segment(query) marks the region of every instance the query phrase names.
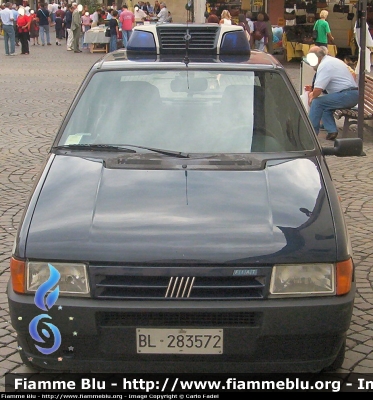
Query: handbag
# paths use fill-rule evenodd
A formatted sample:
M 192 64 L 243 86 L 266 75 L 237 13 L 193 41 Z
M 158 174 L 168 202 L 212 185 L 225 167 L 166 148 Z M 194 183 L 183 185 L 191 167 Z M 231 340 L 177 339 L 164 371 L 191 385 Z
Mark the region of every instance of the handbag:
M 289 13 L 285 11 L 284 15 L 284 19 L 287 20 L 292 20 L 296 19 L 295 9 L 294 11 L 293 9 L 293 11 Z
M 302 9 L 306 9 L 306 2 L 303 0 L 296 0 L 296 9 L 298 10 Z
M 253 36 L 254 40 L 259 41 L 263 39 L 263 35 L 261 31 L 257 30 L 255 30 L 253 34 Z
M 47 18 L 48 24 L 50 26 L 54 26 L 53 22 L 52 21 L 50 16 L 48 16 L 50 15 L 46 16 L 42 9 L 40 9 L 41 12 L 44 16 L 45 17 Z
M 316 41 L 318 33 L 319 32 L 315 29 L 317 25 L 317 22 L 316 22 L 313 28 L 312 34 L 312 38 Z
M 305 31 L 298 25 L 294 25 L 292 26 L 288 26 L 284 27 L 284 33 L 286 34 L 286 38 L 288 42 L 296 42 L 300 43 L 302 40 L 302 33 Z
M 349 13 L 349 5 L 343 5 L 343 6 L 339 4 L 335 4 L 333 7 L 333 12 L 340 13 Z
M 301 38 L 302 42 L 302 43 L 312 45 L 314 41 L 312 36 L 312 32 L 305 30 L 302 34 Z
M 307 18 L 306 15 L 297 15 L 296 18 L 296 23 L 297 25 L 301 24 L 305 24 L 307 22 Z
M 317 8 L 316 4 L 310 2 L 306 4 L 306 12 L 311 14 L 315 14 L 317 10 Z
M 105 31 L 105 37 L 111 37 L 110 28 L 111 27 L 107 27 Z

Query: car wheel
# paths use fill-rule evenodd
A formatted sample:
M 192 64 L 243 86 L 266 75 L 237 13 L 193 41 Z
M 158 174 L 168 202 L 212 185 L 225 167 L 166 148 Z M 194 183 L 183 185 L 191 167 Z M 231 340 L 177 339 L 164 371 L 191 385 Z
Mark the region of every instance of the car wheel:
M 339 352 L 333 363 L 331 364 L 327 367 L 323 369 L 323 372 L 332 372 L 342 367 L 344 361 L 346 348 L 346 338 L 345 340 L 339 351 Z

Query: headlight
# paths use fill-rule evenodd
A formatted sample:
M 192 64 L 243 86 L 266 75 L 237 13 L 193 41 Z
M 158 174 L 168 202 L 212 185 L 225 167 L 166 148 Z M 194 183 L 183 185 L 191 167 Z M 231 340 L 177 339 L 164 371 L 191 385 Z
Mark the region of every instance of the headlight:
M 67 296 L 89 296 L 89 286 L 87 276 L 86 264 L 42 262 L 26 262 L 26 292 L 35 292 L 39 287 L 49 279 L 50 275 L 50 269 L 48 263 L 59 272 L 60 276 L 57 283 L 53 286 L 59 286 L 59 294 Z
M 336 295 L 335 272 L 335 264 L 306 264 L 304 265 L 276 265 L 273 269 L 271 278 L 270 293 L 270 297 L 282 297 L 289 296 L 294 297 L 307 296 Z

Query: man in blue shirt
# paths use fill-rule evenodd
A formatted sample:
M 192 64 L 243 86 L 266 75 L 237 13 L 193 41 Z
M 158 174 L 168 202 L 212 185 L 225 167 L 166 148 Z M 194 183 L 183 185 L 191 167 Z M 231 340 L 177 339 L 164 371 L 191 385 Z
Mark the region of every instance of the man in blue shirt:
M 51 20 L 50 18 L 50 14 L 47 8 L 46 4 L 40 3 L 41 7 L 37 12 L 37 17 L 39 21 L 39 37 L 41 38 L 42 46 L 46 45 L 45 44 L 45 39 L 46 37 L 47 45 L 51 45 L 50 36 L 50 31 L 49 29 Z
M 15 39 L 14 18 L 13 13 L 10 8 L 11 4 L 7 2 L 4 9 L 0 11 L 0 16 L 4 32 L 5 54 L 9 56 L 15 56 Z

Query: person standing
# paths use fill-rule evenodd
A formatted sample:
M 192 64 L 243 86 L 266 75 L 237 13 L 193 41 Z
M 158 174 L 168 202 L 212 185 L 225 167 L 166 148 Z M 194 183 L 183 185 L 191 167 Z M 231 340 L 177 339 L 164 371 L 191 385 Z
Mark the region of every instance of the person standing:
M 106 17 L 105 18 L 106 20 L 110 20 L 112 17 L 112 13 L 111 15 L 112 9 L 111 7 L 107 7 Z
M 61 8 L 61 6 L 58 6 L 58 8 L 55 14 L 55 25 L 56 41 L 56 45 L 62 46 L 61 40 L 65 37 L 64 32 L 63 20 L 64 18 L 64 13 Z
M 320 19 L 317 20 L 314 25 L 313 30 L 317 30 L 317 36 L 315 40 L 315 45 L 318 46 L 326 46 L 327 48 L 329 40 L 332 44 L 334 41 L 334 37 L 332 36 L 329 24 L 326 20 L 328 16 L 328 11 L 323 9 L 320 13 Z
M 125 3 L 122 7 L 122 11 L 119 18 L 119 21 L 121 25 L 123 46 L 125 48 L 127 48 L 127 44 L 130 37 L 131 36 L 133 27 L 135 23 L 135 18 L 134 14 L 130 11 L 129 12 L 128 7 Z
M 250 29 L 250 36 L 253 33 L 254 29 L 254 22 L 252 20 L 253 16 L 252 18 L 252 13 L 251 11 L 247 11 L 246 14 L 246 20 Z
M 264 21 L 266 22 L 267 26 L 268 37 L 266 45 L 267 51 L 267 53 L 272 54 L 273 54 L 273 34 L 271 22 L 268 14 L 264 12 Z
M 64 22 L 66 30 L 66 39 L 67 51 L 71 51 L 73 50 L 72 45 L 73 47 L 73 33 L 71 29 L 72 19 L 72 14 L 74 10 L 74 9 L 77 5 L 77 3 L 72 3 L 70 6 L 69 5 L 65 14 Z
M 84 38 L 85 32 L 86 32 L 91 29 L 91 24 L 92 22 L 88 11 L 87 10 L 81 18 L 82 30 L 83 35 L 82 40 L 82 49 L 88 49 L 88 43 L 84 43 Z
M 99 14 L 101 10 L 101 8 L 97 8 L 92 15 L 92 22 L 91 27 L 97 27 L 99 22 Z
M 146 3 L 142 1 L 139 1 L 138 3 L 139 9 L 143 10 L 148 16 L 149 12 L 150 11 L 148 11 Z
M 51 24 L 52 24 L 54 20 L 53 17 L 53 7 L 54 1 L 49 3 L 49 1 L 45 4 L 47 4 L 47 10 L 48 10 L 51 22 Z
M 15 56 L 15 41 L 14 18 L 13 13 L 10 8 L 12 3 L 6 2 L 4 8 L 0 12 L 0 17 L 4 34 L 5 54 L 9 56 Z
M 334 117 L 334 110 L 346 108 L 351 108 L 357 105 L 359 97 L 359 92 L 357 84 L 354 78 L 347 68 L 345 63 L 340 59 L 328 55 L 326 47 L 314 46 L 309 49 L 310 54 L 314 53 L 317 58 L 317 64 L 312 68 L 317 71 L 313 87 L 308 96 L 310 108 L 309 115 L 312 124 L 316 134 L 319 134 L 321 120 L 327 133 L 326 140 L 334 140 L 338 135 L 338 131 Z M 326 94 L 320 95 L 326 91 Z
M 160 4 L 158 0 L 155 0 L 155 3 L 153 9 L 153 14 L 155 15 L 159 14 L 159 13 L 161 10 Z
M 60 9 L 61 9 L 57 2 L 54 0 L 53 0 L 51 10 L 51 19 L 52 25 L 54 25 L 56 21 L 55 22 L 57 15 L 57 10 Z
M 80 6 L 76 5 L 72 14 L 72 17 L 71 30 L 73 34 L 73 46 L 74 53 L 79 53 L 83 52 L 79 49 L 79 42 L 81 31 L 81 19 L 79 7 Z
M 149 17 L 150 16 L 152 16 L 154 12 L 154 7 L 149 3 L 151 2 L 146 2 L 146 5 Z
M 253 45 L 254 48 L 260 51 L 264 51 L 265 49 L 266 43 L 267 45 L 269 35 L 267 22 L 264 21 L 265 17 L 264 13 L 263 12 L 259 12 L 257 16 L 257 21 L 254 22 L 254 31 L 252 37 L 253 37 L 252 41 Z
M 111 18 L 109 22 L 110 34 L 110 42 L 109 49 L 110 47 L 110 52 L 117 50 L 117 42 L 119 34 L 119 24 L 117 18 L 118 14 L 118 10 L 113 10 L 112 13 L 112 20 Z
M 160 11 L 157 15 L 158 20 L 157 23 L 158 24 L 162 24 L 160 23 L 166 22 L 169 15 L 168 14 L 168 10 L 165 3 L 163 2 L 161 2 L 160 5 Z
M 33 45 L 39 45 L 39 25 L 34 10 L 30 10 L 30 15 L 31 19 L 30 26 L 30 38 L 33 39 Z
M 99 26 L 101 25 L 105 25 L 105 23 L 107 15 L 106 11 L 103 9 L 102 8 L 99 14 L 99 20 L 98 24 Z
M 39 24 L 39 36 L 41 40 L 43 47 L 45 44 L 45 40 L 46 38 L 47 45 L 51 45 L 50 38 L 50 28 L 49 30 L 51 20 L 50 17 L 49 12 L 47 9 L 46 4 L 42 3 L 40 4 L 41 8 L 37 11 L 37 16 Z
M 143 24 L 143 20 L 144 22 L 147 17 L 147 14 L 141 9 L 136 5 L 134 8 L 135 23 L 138 24 Z
M 250 40 L 250 28 L 247 22 L 245 15 L 245 14 L 240 13 L 238 17 L 238 25 L 243 27 L 243 28 L 247 35 L 249 42 Z
M 17 21 L 18 36 L 21 44 L 21 54 L 25 55 L 29 55 L 29 34 L 31 19 L 28 15 L 25 14 L 25 11 L 23 7 L 20 7 L 19 9 Z
M 208 17 L 207 19 L 207 23 L 215 23 L 219 24 L 220 20 L 218 16 L 213 12 L 210 12 Z
M 221 14 L 221 18 L 219 22 L 219 24 L 230 25 L 232 25 L 232 19 L 231 15 L 229 11 L 225 9 L 226 10 L 223 10 Z
M 14 20 L 13 24 L 15 32 L 15 45 L 17 46 L 21 45 L 19 43 L 18 30 L 16 21 L 17 21 L 19 14 L 17 8 L 17 6 L 14 2 L 11 7 L 11 11 L 13 12 L 13 16 Z

